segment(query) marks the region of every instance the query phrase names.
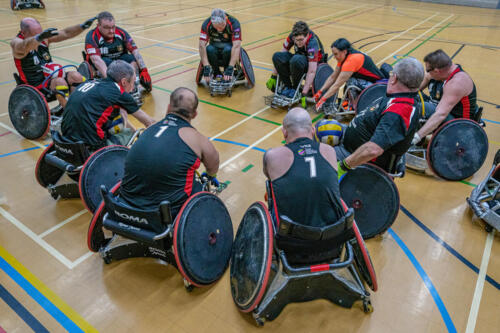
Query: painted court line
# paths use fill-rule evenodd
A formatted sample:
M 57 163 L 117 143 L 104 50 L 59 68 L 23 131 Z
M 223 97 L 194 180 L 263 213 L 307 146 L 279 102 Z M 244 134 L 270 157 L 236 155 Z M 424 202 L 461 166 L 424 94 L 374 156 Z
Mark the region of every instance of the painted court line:
M 42 233 L 38 235 L 38 237 L 43 238 L 49 234 L 60 228 L 70 222 L 81 216 L 87 212 L 89 212 L 85 209 L 83 210 L 82 210 L 70 217 L 58 224 L 54 226 Z
M 211 137 L 210 140 L 213 140 L 224 134 L 237 127 L 255 117 L 259 114 L 269 109 L 269 106 L 267 106 L 254 113 L 240 121 L 231 126 L 224 130 Z
M 25 138 L 20 134 L 13 128 L 9 126 L 4 124 L 5 123 L 0 122 L 0 126 L 14 133 L 23 138 Z M 46 145 L 45 147 L 44 145 L 32 140 L 25 139 L 27 140 L 33 144 L 43 149 L 45 149 Z
M 488 265 L 490 258 L 491 252 L 494 236 L 495 230 L 492 230 L 487 236 L 484 250 L 479 273 L 477 279 L 473 298 L 466 328 L 466 333 L 473 333 L 475 329 L 478 314 L 482 296 Z

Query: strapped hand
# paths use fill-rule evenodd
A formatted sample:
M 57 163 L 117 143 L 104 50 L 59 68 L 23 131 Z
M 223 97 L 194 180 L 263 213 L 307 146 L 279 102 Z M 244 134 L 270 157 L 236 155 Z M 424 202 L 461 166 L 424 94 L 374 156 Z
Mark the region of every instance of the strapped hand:
M 210 65 L 208 65 L 203 67 L 203 77 L 207 83 L 210 79 L 210 77 L 212 73 L 212 69 Z
M 412 140 L 411 144 L 414 145 L 415 145 L 421 141 L 423 139 L 419 136 L 418 132 L 416 132 L 413 139 Z
M 202 179 L 205 178 L 210 182 L 210 184 L 216 187 L 219 187 L 220 185 L 220 183 L 216 177 L 216 175 L 214 175 L 212 176 L 205 172 L 203 172 L 201 176 Z
M 339 160 L 337 164 L 338 168 L 337 173 L 338 173 L 338 177 L 339 183 L 345 175 L 346 173 L 352 169 L 345 161 L 346 160 Z
M 80 27 L 82 28 L 82 30 L 88 29 L 97 18 L 98 17 L 94 17 L 92 18 L 91 18 L 87 20 L 81 24 L 80 23 Z
M 225 81 L 229 81 L 231 80 L 234 73 L 234 67 L 232 66 L 227 66 L 224 72 L 224 79 Z
M 315 108 L 316 106 L 316 110 L 320 110 L 320 109 L 326 101 L 326 99 L 327 98 L 323 97 L 316 103 Z
M 266 83 L 267 88 L 270 90 L 274 92 L 276 87 L 277 81 L 277 76 L 275 75 L 271 75 L 271 76 Z
M 320 100 L 322 93 L 321 89 L 320 91 L 319 89 L 313 97 L 314 101 L 317 102 Z
M 143 68 L 140 72 L 140 84 L 145 88 L 147 92 L 150 92 L 152 89 L 152 85 L 151 78 L 148 72 L 147 68 Z
M 35 38 L 38 42 L 42 42 L 44 40 L 58 35 L 59 34 L 57 30 L 57 28 L 49 28 L 38 34 L 35 37 Z

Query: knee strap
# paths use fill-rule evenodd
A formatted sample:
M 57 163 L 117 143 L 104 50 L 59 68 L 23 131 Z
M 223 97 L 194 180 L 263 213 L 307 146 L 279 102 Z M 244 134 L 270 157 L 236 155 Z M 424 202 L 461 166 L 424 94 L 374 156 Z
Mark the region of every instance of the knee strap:
M 55 88 L 58 93 L 66 97 L 70 96 L 69 95 L 69 87 L 66 85 L 57 85 Z

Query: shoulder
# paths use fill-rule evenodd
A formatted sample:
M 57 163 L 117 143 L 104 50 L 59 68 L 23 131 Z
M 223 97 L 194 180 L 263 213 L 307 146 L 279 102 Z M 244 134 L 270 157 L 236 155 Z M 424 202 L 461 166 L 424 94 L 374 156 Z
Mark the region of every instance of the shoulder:
M 321 155 L 332 165 L 334 165 L 336 162 L 337 161 L 335 149 L 331 146 L 323 143 L 320 143 L 319 148 Z
M 240 24 L 240 23 L 234 16 L 227 14 L 227 16 L 229 20 L 233 26 L 235 25 L 239 26 Z
M 95 39 L 97 34 L 97 32 L 96 34 L 97 28 L 95 28 L 90 30 L 89 30 L 86 35 L 86 39 Z
M 205 19 L 202 24 L 202 29 L 208 29 L 208 28 L 210 21 L 210 17 L 206 19 Z
M 272 148 L 266 151 L 264 155 L 264 159 L 268 162 L 271 163 L 279 160 L 284 156 L 288 154 L 293 154 L 291 150 L 285 146 L 279 146 L 281 147 Z
M 458 91 L 465 91 L 472 87 L 473 82 L 470 76 L 466 72 L 462 71 L 460 71 L 453 76 L 453 78 L 446 82 L 444 86 L 444 90 L 447 91 L 451 90 Z

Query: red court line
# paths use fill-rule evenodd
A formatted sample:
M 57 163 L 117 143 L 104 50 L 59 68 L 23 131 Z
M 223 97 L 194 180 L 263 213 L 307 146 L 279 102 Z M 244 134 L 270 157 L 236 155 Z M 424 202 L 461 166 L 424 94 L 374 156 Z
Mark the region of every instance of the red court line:
M 363 14 L 367 12 L 370 12 L 384 6 L 380 5 L 382 6 L 379 6 L 374 8 L 370 8 L 365 10 L 348 16 L 342 17 L 336 20 L 330 21 L 326 23 L 316 26 L 311 27 L 311 29 L 317 29 L 322 27 L 328 25 L 350 18 Z M 283 38 L 279 38 L 281 39 L 276 39 L 260 45 L 246 49 L 248 51 L 250 51 L 279 41 L 283 41 L 285 39 Z
M 13 133 L 11 131 L 7 131 L 9 132 L 6 132 L 2 134 L 0 134 L 0 137 L 4 137 L 3 136 Z M 0 333 L 2 333 L 1 330 Z
M 157 80 L 152 82 L 152 83 L 156 83 L 172 77 L 188 72 L 192 71 L 198 68 L 191 68 L 186 70 L 185 70 L 181 72 L 173 74 Z

